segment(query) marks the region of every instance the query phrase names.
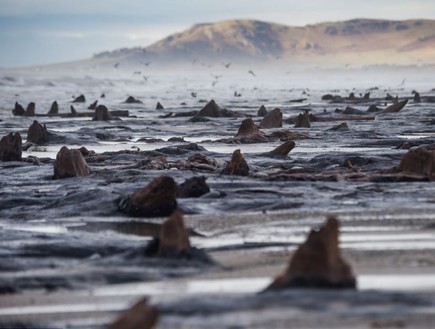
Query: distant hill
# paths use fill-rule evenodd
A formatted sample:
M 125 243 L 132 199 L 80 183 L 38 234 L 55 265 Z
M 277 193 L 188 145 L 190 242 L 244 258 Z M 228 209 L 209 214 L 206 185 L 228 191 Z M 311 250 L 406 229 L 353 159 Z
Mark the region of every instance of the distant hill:
M 350 21 L 321 23 L 302 27 L 295 27 L 253 20 L 231 20 L 214 23 L 198 24 L 182 32 L 171 35 L 145 48 L 123 49 L 112 52 L 106 52 L 96 55 L 97 59 L 123 61 L 137 61 L 156 60 L 183 63 L 227 61 L 243 62 L 248 61 L 255 61 L 269 62 L 278 61 L 302 63 L 327 63 L 340 65 L 353 64 L 377 64 L 400 65 L 435 64 L 435 20 L 414 20 L 398 21 L 363 19 L 355 19 Z

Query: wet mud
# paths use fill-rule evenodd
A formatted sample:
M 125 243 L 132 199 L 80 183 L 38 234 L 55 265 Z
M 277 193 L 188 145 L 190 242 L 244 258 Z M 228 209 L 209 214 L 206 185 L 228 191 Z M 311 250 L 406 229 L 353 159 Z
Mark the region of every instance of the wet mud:
M 237 294 L 237 284 L 231 286 L 232 292 L 196 293 L 194 297 L 182 287 L 198 278 L 218 280 L 255 277 L 270 278 L 278 274 L 311 227 L 320 224 L 331 212 L 341 220 L 344 232 L 341 244 L 347 258 L 361 274 L 392 273 L 435 273 L 435 260 L 432 256 L 435 219 L 435 186 L 432 172 L 415 173 L 396 170 L 411 147 L 435 150 L 435 109 L 429 101 L 435 94 L 429 87 L 419 90 L 420 100 L 414 100 L 413 86 L 376 88 L 364 97 L 369 88 L 331 90 L 327 87 L 315 89 L 271 87 L 259 90 L 251 81 L 249 87 L 238 86 L 241 96 L 234 96 L 232 82 L 213 88 L 203 87 L 197 82 L 181 85 L 169 79 L 147 82 L 125 79 L 22 76 L 12 78 L 1 77 L 0 134 L 20 133 L 25 146 L 20 161 L 0 161 L 0 323 L 53 328 L 60 326 L 99 328 L 109 323 L 115 315 L 138 297 L 136 293 L 122 292 L 123 286 L 174 282 L 174 293 L 155 294 L 151 300 L 162 312 L 157 328 L 213 328 L 313 327 L 360 328 L 424 326 L 434 320 L 435 287 L 418 294 L 401 291 L 399 282 L 396 292 L 362 290 L 350 292 L 318 291 L 299 291 L 259 294 L 268 282 Z M 146 187 L 155 177 L 170 176 L 179 188 L 176 199 L 178 207 L 183 211 L 194 251 L 188 258 L 174 259 L 147 256 L 145 247 L 159 234 L 165 217 L 134 217 L 119 206 L 137 190 Z M 55 299 L 66 305 L 85 303 L 80 294 L 112 286 L 121 288 L 114 294 L 118 306 L 96 311 L 66 312 L 60 317 L 49 311 Z M 63 146 L 79 150 L 91 172 L 87 176 L 63 178 L 55 177 L 54 164 L 58 152 Z M 261 128 L 262 117 L 256 114 L 263 104 L 270 114 L 276 107 L 282 111 L 282 123 L 274 128 Z M 128 111 L 128 116 L 108 117 L 104 120 L 91 120 L 95 111 L 87 107 L 97 99 L 111 111 Z M 45 127 L 47 134 L 41 142 L 28 143 L 28 129 L 35 119 Z M 226 169 L 236 149 L 247 163 L 242 172 Z M 34 101 L 36 116 L 13 115 L 15 101 L 25 106 Z M 249 117 L 256 126 L 255 134 L 237 138 L 240 124 Z M 46 114 L 56 99 L 59 113 L 68 113 L 72 103 L 78 112 L 90 114 L 73 117 Z M 43 316 L 25 308 L 42 303 L 46 295 L 53 296 Z M 305 113 L 310 113 L 310 124 L 295 128 L 295 119 Z M 291 142 L 287 152 L 273 152 L 278 146 Z M 85 95 L 85 102 L 74 102 L 72 95 Z M 24 306 L 24 312 L 14 314 L 13 307 Z M 139 102 L 124 102 L 132 93 Z M 198 116 L 204 108 L 214 115 Z M 48 83 L 54 84 L 48 92 L 44 88 Z M 99 305 L 94 295 L 89 303 Z M 206 103 L 214 98 L 213 109 Z M 165 105 L 156 109 L 157 101 Z

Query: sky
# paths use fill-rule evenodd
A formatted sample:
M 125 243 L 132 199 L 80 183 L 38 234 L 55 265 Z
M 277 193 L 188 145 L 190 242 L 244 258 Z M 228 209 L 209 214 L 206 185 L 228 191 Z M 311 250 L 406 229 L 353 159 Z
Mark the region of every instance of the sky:
M 57 63 L 90 58 L 96 53 L 128 47 L 145 47 L 173 33 L 182 31 L 197 23 L 213 22 L 238 18 L 247 18 L 298 26 L 328 21 L 336 21 L 357 18 L 377 18 L 397 20 L 406 19 L 435 19 L 435 0 L 429 0 L 301 0 L 219 0 L 214 1 L 204 0 L 0 0 L 0 67 L 17 67 Z

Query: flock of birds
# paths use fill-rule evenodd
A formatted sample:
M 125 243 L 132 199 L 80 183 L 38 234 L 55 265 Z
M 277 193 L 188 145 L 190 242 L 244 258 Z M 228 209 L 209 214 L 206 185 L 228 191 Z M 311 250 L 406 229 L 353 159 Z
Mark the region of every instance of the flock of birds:
M 214 79 L 211 83 L 213 87 L 218 83 L 219 79 L 223 75 L 217 75 L 210 73 L 210 74 Z M 135 75 L 142 75 L 143 79 L 147 82 L 149 78 L 148 76 L 142 74 L 142 71 L 137 70 L 132 73 Z M 222 62 L 221 64 L 227 69 L 229 69 L 232 64 L 231 62 Z M 256 73 L 252 70 L 248 70 L 248 74 L 253 75 L 251 76 L 256 77 Z M 117 62 L 112 66 L 116 69 L 120 68 L 120 64 L 121 63 Z M 148 67 L 151 63 L 151 62 L 147 61 L 149 62 L 142 62 L 143 65 Z M 209 64 L 201 63 L 201 65 L 209 67 L 212 67 L 212 64 Z M 191 61 L 192 65 L 195 65 L 197 61 L 198 60 L 194 59 Z

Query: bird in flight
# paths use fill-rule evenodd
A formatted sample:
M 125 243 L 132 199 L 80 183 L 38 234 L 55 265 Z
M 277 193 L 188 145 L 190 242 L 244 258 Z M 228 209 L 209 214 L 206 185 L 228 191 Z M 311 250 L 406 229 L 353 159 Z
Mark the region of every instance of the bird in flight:
M 248 73 L 254 76 L 255 77 L 256 77 L 255 73 L 251 70 L 249 70 Z
M 119 63 L 115 63 L 114 66 L 117 70 L 117 67 L 118 69 Z

